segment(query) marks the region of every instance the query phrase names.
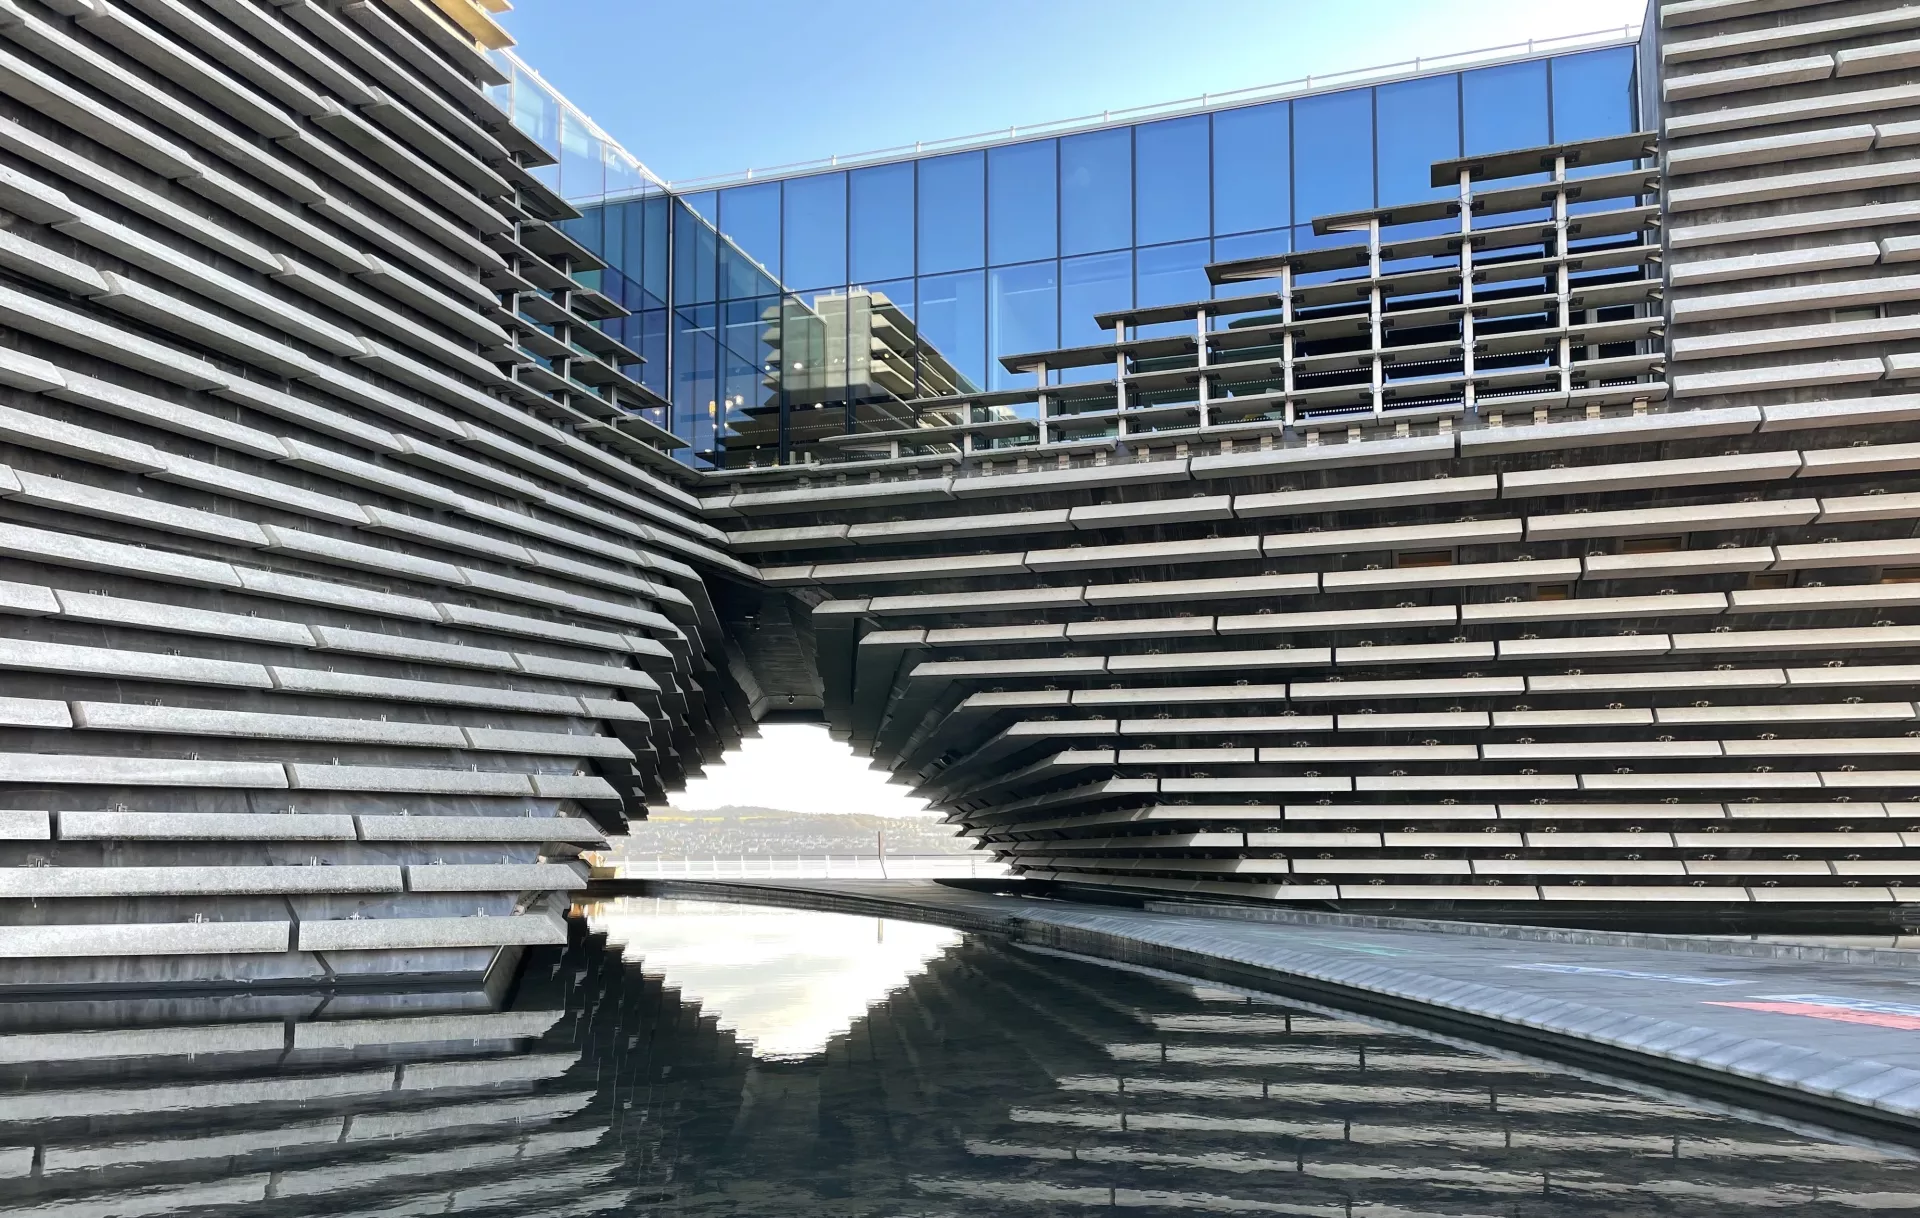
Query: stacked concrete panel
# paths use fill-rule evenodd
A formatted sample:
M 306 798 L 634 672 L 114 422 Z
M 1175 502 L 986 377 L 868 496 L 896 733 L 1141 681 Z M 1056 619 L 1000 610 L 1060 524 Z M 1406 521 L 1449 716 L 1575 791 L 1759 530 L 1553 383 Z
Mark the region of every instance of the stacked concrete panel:
M 574 212 L 528 173 L 547 158 L 483 93 L 498 78 L 473 30 L 499 32 L 476 5 L 149 0 L 6 0 L 0 7 L 0 696 L 0 971 L 13 984 L 485 972 L 524 945 L 558 941 L 567 892 L 586 883 L 578 855 L 739 735 L 707 577 L 750 578 L 696 508 L 664 435 L 633 412 L 658 402 L 625 372 L 638 358 L 592 324 L 625 311 L 574 276 L 600 264 L 556 227 Z
M 1905 76 L 1896 42 L 1915 26 L 1907 7 L 1705 3 L 1667 6 L 1667 131 L 1436 163 L 1433 185 L 1458 184 L 1457 198 L 1316 220 L 1328 248 L 1211 267 L 1216 299 L 1103 316 L 1111 343 L 1006 360 L 1035 387 L 927 404 L 927 426 L 825 440 L 804 468 L 740 473 L 709 510 L 736 518 L 732 543 L 811 608 L 827 714 L 837 729 L 950 811 L 950 819 L 1029 876 L 1079 885 L 1511 918 L 1692 926 L 1886 924 L 1920 870 L 1920 731 L 1916 451 L 1901 426 L 1920 401 L 1899 382 L 1898 318 L 1813 320 L 1793 308 L 1898 300 L 1901 202 L 1849 180 L 1899 183 Z M 1824 56 L 1787 69 L 1787 84 L 1753 65 Z

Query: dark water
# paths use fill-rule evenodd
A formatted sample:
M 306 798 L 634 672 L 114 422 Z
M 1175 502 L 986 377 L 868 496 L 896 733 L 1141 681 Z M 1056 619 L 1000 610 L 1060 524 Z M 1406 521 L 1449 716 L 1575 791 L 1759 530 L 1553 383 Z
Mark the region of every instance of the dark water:
M 0 1214 L 100 1218 L 154 1215 L 805 1216 L 1197 1214 L 1341 1217 L 1920 1214 L 1920 1164 L 1901 1153 L 1745 1120 L 1325 1012 L 901 922 L 685 902 L 632 901 L 600 907 L 570 947 L 536 951 L 502 1005 L 477 993 L 0 1002 Z

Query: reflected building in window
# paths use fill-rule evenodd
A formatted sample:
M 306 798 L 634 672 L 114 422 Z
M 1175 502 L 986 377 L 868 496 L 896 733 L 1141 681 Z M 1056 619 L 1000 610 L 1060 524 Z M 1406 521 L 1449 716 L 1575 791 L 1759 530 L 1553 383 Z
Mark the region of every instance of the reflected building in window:
M 1006 138 L 821 171 L 669 185 L 653 177 L 530 73 L 519 72 L 503 105 L 559 158 L 553 185 L 585 212 L 568 232 L 609 261 L 604 290 L 634 311 L 617 337 L 647 358 L 636 377 L 673 401 L 667 425 L 691 445 L 684 455 L 697 464 L 744 466 L 831 459 L 831 440 L 889 416 L 889 401 L 965 396 L 976 421 L 1020 412 L 991 395 L 1032 385 L 1033 373 L 1007 369 L 1003 357 L 1105 342 L 1095 315 L 1261 290 L 1262 284 L 1210 284 L 1206 266 L 1351 241 L 1313 233 L 1314 217 L 1449 195 L 1427 178 L 1431 163 L 1494 151 L 1592 139 L 1640 129 L 1638 45 L 1618 39 L 1585 41 L 1565 53 L 1482 57 L 1461 71 L 1369 74 L 1365 85 L 1264 89 L 1146 121 L 1052 124 L 1047 138 Z M 801 369 L 792 348 L 799 331 L 827 344 Z M 1054 382 L 1110 378 L 1110 368 L 1051 371 Z

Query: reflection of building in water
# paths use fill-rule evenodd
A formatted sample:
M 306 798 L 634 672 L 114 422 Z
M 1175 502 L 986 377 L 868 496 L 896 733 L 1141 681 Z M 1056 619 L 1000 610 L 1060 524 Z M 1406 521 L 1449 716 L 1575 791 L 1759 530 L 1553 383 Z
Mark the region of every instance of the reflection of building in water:
M 477 991 L 153 999 L 144 1002 L 16 1001 L 0 1006 L 0 1217 L 157 1214 L 383 1216 L 448 1213 L 520 1218 L 607 1213 L 719 1218 L 898 1218 L 902 1215 L 1053 1215 L 1105 1210 L 1346 1218 L 1781 1214 L 1920 1212 L 1920 1165 L 1889 1153 L 1814 1140 L 1347 1020 L 969 938 L 930 961 L 909 952 L 875 1000 L 808 1057 L 765 1060 L 735 1036 L 727 1007 L 774 967 L 752 952 L 734 963 L 736 985 L 710 1006 L 690 1000 L 665 952 L 643 959 L 576 925 L 569 947 L 536 949 L 502 1002 Z M 786 946 L 838 935 L 872 941 L 874 920 L 845 918 L 834 932 L 796 918 Z
M 1815 1140 L 1344 1019 L 1050 957 L 975 937 L 931 962 L 806 1061 L 752 1062 L 725 1138 L 705 1145 L 682 1138 L 672 1172 L 679 1215 L 1067 1214 L 1090 1210 L 1322 1216 L 1741 1214 L 1823 1215 L 1920 1209 L 1920 1166 L 1891 1154 Z
M 646 1184 L 647 1163 L 676 1135 L 672 1098 L 716 1086 L 721 1095 L 738 1094 L 745 1055 L 727 1035 L 607 954 L 576 925 L 571 947 L 535 949 L 507 1002 L 464 990 L 164 998 L 91 1002 L 13 1000 L 0 1010 L 0 1215 L 139 1215 L 175 1213 L 359 1216 L 440 1213 L 512 1214 L 517 1218 L 641 1211 L 660 1196 Z M 636 1088 L 647 1089 L 649 1122 L 637 1127 L 625 1117 Z

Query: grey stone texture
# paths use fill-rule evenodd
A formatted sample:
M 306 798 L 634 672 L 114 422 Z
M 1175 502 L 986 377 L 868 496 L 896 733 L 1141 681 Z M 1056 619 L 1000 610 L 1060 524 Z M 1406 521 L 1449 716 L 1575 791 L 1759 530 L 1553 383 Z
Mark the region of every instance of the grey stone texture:
M 696 476 L 654 451 L 610 450 L 582 437 L 606 414 L 659 404 L 610 363 L 620 349 L 590 327 L 620 307 L 572 278 L 592 257 L 555 265 L 553 224 L 577 214 L 525 171 L 546 158 L 482 92 L 498 75 L 467 35 L 424 8 L 404 20 L 304 5 L 105 3 L 0 5 L 0 204 L 15 218 L 0 243 L 0 604 L 7 697 L 0 701 L 0 969 L 7 983 L 251 981 L 355 973 L 484 971 L 503 950 L 558 940 L 557 912 L 586 873 L 574 860 L 751 729 L 704 577 L 752 578 L 688 491 Z M 587 330 L 594 376 L 528 379 L 536 314 Z M 405 883 L 411 867 L 454 883 Z

